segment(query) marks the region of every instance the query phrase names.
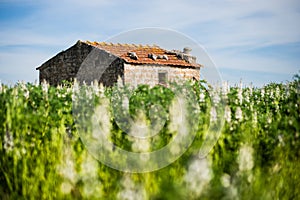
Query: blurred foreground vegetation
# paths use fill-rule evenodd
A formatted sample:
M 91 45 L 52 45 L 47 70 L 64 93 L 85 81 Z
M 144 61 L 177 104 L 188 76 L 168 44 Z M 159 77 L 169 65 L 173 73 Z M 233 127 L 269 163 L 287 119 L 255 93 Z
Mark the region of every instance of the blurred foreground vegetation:
M 38 85 L 19 83 L 12 87 L 0 85 L 0 183 L 0 199 L 201 199 L 300 199 L 300 98 L 300 79 L 296 76 L 294 80 L 285 84 L 272 83 L 262 88 L 245 87 L 239 86 L 230 88 L 225 84 L 214 91 L 209 87 L 204 87 L 204 83 L 187 82 L 175 87 L 191 90 L 195 97 L 200 110 L 196 130 L 197 131 L 194 142 L 182 156 L 169 166 L 152 172 L 142 173 L 125 173 L 106 166 L 89 154 L 79 136 L 74 119 L 72 96 L 80 86 L 100 104 L 105 99 L 109 99 L 111 111 L 119 102 L 114 100 L 113 88 L 104 88 L 96 84 L 89 86 L 70 85 L 51 87 L 45 83 Z M 170 130 L 170 116 L 175 110 L 170 109 L 175 94 L 167 88 L 159 86 L 151 88 L 144 85 L 134 89 L 128 87 L 122 90 L 131 93 L 128 104 L 130 116 L 140 117 L 149 122 L 151 117 L 146 112 L 141 116 L 140 111 L 151 109 L 151 105 L 160 104 L 160 109 L 156 112 L 159 117 L 162 111 L 166 121 L 155 144 L 150 146 L 147 150 L 154 151 L 169 143 L 177 132 Z M 224 122 L 221 136 L 213 148 L 205 158 L 199 157 L 199 151 L 210 125 L 221 117 Z M 128 135 L 118 126 L 113 115 L 109 115 L 111 140 L 118 146 L 129 151 L 137 151 L 142 150 L 128 139 Z M 219 112 L 219 105 L 223 105 L 223 111 Z M 181 126 L 192 126 L 188 123 Z

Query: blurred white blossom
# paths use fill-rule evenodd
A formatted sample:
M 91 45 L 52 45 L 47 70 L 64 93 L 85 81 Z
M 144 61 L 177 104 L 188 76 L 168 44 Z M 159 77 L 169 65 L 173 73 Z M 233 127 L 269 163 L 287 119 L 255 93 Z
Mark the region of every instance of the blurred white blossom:
M 261 97 L 263 98 L 265 94 L 265 90 L 263 89 L 261 89 Z
M 23 91 L 23 94 L 26 100 L 27 99 L 29 98 L 29 91 L 27 87 L 26 86 L 25 82 L 23 81 L 22 81 L 19 83 L 22 91 Z
M 57 168 L 58 172 L 64 179 L 64 180 L 69 182 L 73 185 L 77 182 L 78 178 L 77 173 L 75 168 L 75 164 L 74 157 L 70 149 L 65 148 L 63 153 L 63 157 L 62 158 L 61 163 Z
M 215 108 L 216 107 L 211 107 L 210 114 L 210 122 L 213 123 L 211 122 L 216 122 L 217 120 L 217 112 Z
M 135 152 L 148 152 L 150 149 L 150 142 L 146 139 L 148 138 L 142 138 L 144 139 L 138 138 L 136 138 L 133 140 L 132 149 Z
M 213 102 L 214 104 L 218 104 L 221 100 L 221 99 L 219 94 L 216 90 L 213 95 Z
M 91 82 L 91 86 L 94 94 L 98 95 L 99 91 L 99 85 L 97 80 L 95 80 Z
M 230 185 L 227 189 L 227 193 L 226 198 L 223 199 L 238 200 L 240 199 L 238 195 L 238 191 L 237 187 L 233 186 L 235 185 Z
M 258 121 L 257 120 L 257 112 L 255 110 L 253 113 L 253 121 L 254 125 L 256 125 Z
M 200 103 L 201 102 L 205 102 L 205 94 L 201 92 L 199 98 Z
M 225 96 L 227 96 L 228 92 L 230 91 L 230 89 L 229 85 L 227 81 L 224 81 L 222 85 L 222 94 Z
M 60 188 L 63 194 L 69 194 L 71 191 L 73 187 L 72 184 L 68 181 L 63 181 Z
M 253 92 L 253 84 L 251 83 L 249 87 L 249 95 L 252 96 Z
M 110 121 L 111 117 L 109 109 L 109 104 L 110 106 L 109 100 L 105 98 L 106 99 L 102 98 L 100 104 L 95 108 L 94 113 L 92 117 L 93 130 L 92 131 L 92 138 L 96 140 L 101 139 L 101 138 L 108 139 L 110 135 L 111 125 Z
M 238 159 L 239 169 L 240 171 L 244 171 L 251 170 L 253 167 L 254 166 L 253 155 L 254 150 L 253 149 L 250 145 L 244 144 L 246 145 L 241 146 L 241 148 L 239 150 Z
M 272 117 L 269 115 L 267 118 L 267 123 L 270 124 L 272 123 Z
M 83 159 L 81 165 L 81 169 L 79 175 L 81 180 L 83 184 L 82 195 L 85 197 L 90 198 L 92 197 L 97 198 L 101 197 L 102 189 L 102 185 L 98 178 L 98 161 L 90 154 L 86 151 L 83 155 Z
M 86 98 L 90 100 L 93 98 L 93 94 L 94 94 L 92 89 L 89 87 L 88 88 L 87 87 L 85 91 L 86 93 Z
M 188 170 L 184 177 L 184 179 L 186 183 L 189 190 L 198 197 L 199 197 L 204 190 L 208 185 L 213 176 L 213 172 L 211 168 L 211 164 L 207 157 L 201 159 L 198 158 L 192 161 L 189 165 Z
M 235 118 L 240 121 L 243 119 L 243 115 L 242 111 L 240 107 L 237 107 L 235 114 Z
M 278 135 L 279 144 L 283 146 L 285 146 L 285 141 L 284 143 L 283 136 L 282 135 Z
M 170 132 L 177 132 L 180 130 L 185 131 L 185 130 L 181 128 L 186 127 L 187 127 L 185 119 L 186 117 L 186 111 L 184 99 L 181 97 L 176 97 L 172 102 L 169 109 L 170 116 L 170 120 L 169 127 Z M 189 134 L 188 133 L 186 129 L 186 132 L 182 132 L 183 135 Z
M 125 96 L 122 100 L 122 108 L 128 111 L 129 109 L 129 99 L 126 97 Z
M 44 80 L 44 82 L 43 80 L 41 84 L 42 86 L 42 90 L 44 93 L 48 93 L 49 84 Z
M 223 187 L 228 188 L 231 184 L 231 179 L 230 181 L 231 178 L 229 174 L 224 173 L 221 178 L 221 180 L 220 180 Z
M 240 105 L 241 105 L 243 101 L 243 97 L 242 90 L 240 87 L 238 90 L 238 101 Z
M 4 149 L 8 152 L 11 152 L 13 150 L 14 144 L 14 140 L 12 135 L 8 132 L 4 135 L 4 147 L 3 145 Z
M 169 149 L 172 155 L 177 155 L 181 152 L 182 148 L 181 144 L 182 140 L 186 139 L 186 137 L 189 133 L 189 129 L 187 123 L 187 114 L 185 102 L 183 98 L 181 97 L 176 97 L 172 102 L 169 111 L 170 111 L 170 115 L 168 128 L 170 132 L 175 134 L 177 135 L 173 138 L 177 138 L 172 141 L 172 144 Z
M 121 181 L 122 189 L 118 192 L 117 197 L 117 199 L 122 200 L 139 200 L 146 199 L 147 195 L 145 189 L 139 184 L 135 184 L 132 180 L 129 175 L 125 174 Z
M 89 178 L 93 178 L 97 177 L 98 163 L 98 161 L 94 158 L 87 152 L 85 152 L 81 165 L 81 169 L 80 174 L 82 178 L 82 179 Z
M 224 115 L 225 119 L 228 123 L 231 122 L 231 110 L 229 106 L 225 106 L 225 114 Z
M 275 90 L 275 96 L 276 98 L 280 97 L 280 88 L 277 86 Z

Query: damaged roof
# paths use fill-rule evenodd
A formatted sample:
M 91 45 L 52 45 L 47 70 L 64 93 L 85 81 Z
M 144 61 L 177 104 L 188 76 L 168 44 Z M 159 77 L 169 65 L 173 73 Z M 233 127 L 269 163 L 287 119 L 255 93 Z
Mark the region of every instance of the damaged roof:
M 187 55 L 182 52 L 173 50 L 174 51 L 170 51 L 163 49 L 156 45 L 145 45 L 127 44 L 123 44 L 117 43 L 117 44 L 102 42 L 78 41 L 89 45 L 104 50 L 121 58 L 127 63 L 134 64 L 150 64 L 163 65 L 176 66 L 195 67 L 199 68 L 203 65 L 196 63 L 196 57 L 189 55 Z M 192 59 L 186 59 L 187 57 Z
M 173 51 L 166 50 L 156 45 L 143 45 L 129 44 L 125 44 L 115 43 L 117 44 L 102 42 L 97 42 L 83 41 L 79 40 L 72 48 L 77 45 L 81 43 L 95 48 L 103 50 L 116 56 L 122 59 L 127 63 L 132 64 L 148 64 L 161 65 L 183 67 L 201 68 L 203 65 L 196 63 L 196 57 L 178 50 L 171 50 Z M 45 63 L 49 62 L 49 61 L 67 51 L 68 49 L 61 52 L 40 66 L 35 69 L 39 70 L 42 69 Z

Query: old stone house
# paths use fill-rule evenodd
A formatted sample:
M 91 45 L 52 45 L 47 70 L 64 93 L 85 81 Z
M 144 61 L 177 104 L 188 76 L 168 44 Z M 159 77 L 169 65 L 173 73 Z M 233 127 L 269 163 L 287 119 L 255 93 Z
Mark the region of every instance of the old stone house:
M 96 42 L 80 41 L 68 49 L 59 53 L 36 69 L 39 70 L 39 79 L 41 83 L 44 79 L 52 85 L 58 85 L 64 80 L 74 80 L 75 78 L 79 81 L 84 81 L 87 83 L 96 80 L 102 83 L 106 86 L 110 86 L 121 80 L 125 84 L 135 85 L 142 84 L 148 84 L 152 86 L 158 84 L 165 84 L 169 81 L 192 79 L 200 80 L 200 69 L 203 65 L 196 63 L 196 57 L 190 55 L 191 49 L 185 47 L 183 51 L 173 50 L 171 51 L 163 49 L 155 45 L 151 46 L 147 45 L 121 44 L 115 44 L 102 42 L 100 43 Z

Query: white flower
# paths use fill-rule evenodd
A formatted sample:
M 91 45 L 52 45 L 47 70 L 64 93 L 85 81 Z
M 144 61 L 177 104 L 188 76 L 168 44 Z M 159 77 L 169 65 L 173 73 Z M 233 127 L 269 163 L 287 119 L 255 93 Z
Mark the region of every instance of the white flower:
M 82 177 L 82 179 L 90 178 L 94 178 L 97 177 L 98 164 L 97 160 L 92 157 L 87 151 L 85 156 L 83 156 L 83 160 L 81 164 L 81 169 L 80 174 Z
M 150 129 L 148 124 L 147 123 L 147 118 L 144 112 L 145 111 L 139 110 L 135 117 L 133 123 L 132 121 L 131 126 L 129 134 L 130 135 L 144 138 L 150 135 Z
M 282 135 L 278 135 L 278 137 L 280 145 L 283 145 L 284 147 L 285 143 L 283 139 Z
M 205 102 L 205 94 L 201 92 L 199 96 L 199 101 L 201 102 Z
M 210 114 L 210 122 L 213 123 L 211 122 L 216 122 L 217 120 L 217 112 L 215 108 L 216 107 L 211 107 Z
M 213 173 L 210 165 L 211 165 L 207 158 L 199 159 L 200 158 L 193 160 L 190 164 L 188 168 L 188 170 L 184 178 L 185 182 L 187 183 L 188 189 L 192 192 L 198 197 L 199 197 L 205 188 L 209 183 L 213 176 Z
M 92 117 L 92 122 L 93 126 L 92 135 L 93 139 L 98 139 L 103 138 L 107 140 L 109 138 L 110 134 L 111 126 L 110 119 L 109 104 L 109 100 L 104 98 L 101 100 L 101 104 L 96 107 L 95 110 L 95 111 Z
M 218 104 L 219 103 L 221 99 L 219 94 L 216 90 L 216 92 L 214 92 L 213 98 L 213 102 L 214 104 Z
M 225 108 L 225 112 L 224 116 L 226 121 L 229 123 L 231 120 L 231 110 L 229 106 L 226 106 Z
M 117 81 L 117 86 L 119 87 L 123 87 L 124 85 L 123 84 L 123 80 L 119 75 Z
M 86 151 L 84 155 L 83 154 L 83 159 L 81 164 L 80 177 L 81 181 L 82 179 L 83 187 L 82 194 L 83 196 L 88 198 L 95 197 L 100 198 L 101 194 L 101 188 L 102 184 L 101 183 L 98 179 L 98 161 L 94 158 Z
M 27 89 L 24 91 L 24 95 L 25 99 L 28 99 L 30 94 L 28 90 Z
M 230 89 L 229 85 L 227 81 L 225 81 L 224 83 L 223 81 L 222 89 L 222 93 L 225 97 L 227 95 L 230 90 Z
M 4 149 L 8 152 L 12 151 L 14 146 L 14 141 L 13 136 L 9 133 L 7 132 L 4 136 Z
M 62 161 L 62 163 L 57 167 L 58 173 L 66 180 L 64 181 L 69 181 L 70 183 L 74 185 L 77 181 L 78 177 L 77 178 L 77 173 L 75 167 L 74 159 L 71 151 L 66 149 L 64 151 L 64 155 Z
M 231 183 L 229 182 L 231 182 L 230 179 L 231 179 L 230 175 L 229 175 L 225 173 L 225 174 L 222 175 L 221 179 L 221 183 L 223 187 L 228 188 L 229 187 Z
M 242 88 L 239 88 L 238 91 L 238 97 L 239 103 L 241 106 L 243 99 Z
M 228 199 L 230 199 L 234 200 L 239 199 L 238 196 L 238 190 L 235 186 L 234 188 L 234 185 L 230 185 L 228 189 L 227 195 L 228 197 Z
M 277 173 L 281 168 L 280 164 L 278 163 L 277 163 L 273 166 L 272 171 L 273 173 Z
M 91 88 L 87 87 L 86 90 L 86 98 L 90 100 L 93 98 L 93 92 Z
M 237 107 L 235 114 L 235 118 L 240 121 L 242 120 L 243 116 L 243 115 L 242 111 L 240 107 Z
M 63 194 L 69 194 L 71 191 L 73 187 L 71 183 L 67 181 L 64 181 L 61 185 L 61 187 L 60 188 Z
M 249 103 L 250 101 L 249 91 L 248 93 L 247 91 L 244 95 L 245 102 Z
M 74 79 L 74 81 L 72 89 L 72 101 L 75 102 L 79 96 L 79 82 L 78 84 L 77 79 Z
M 27 99 L 29 98 L 29 91 L 26 86 L 24 81 L 22 81 L 21 83 L 20 81 L 20 85 L 22 92 L 23 90 L 23 94 L 26 100 Z
M 49 87 L 48 83 L 44 80 L 41 85 L 42 85 L 42 90 L 44 93 L 48 93 L 48 89 Z
M 271 116 L 268 116 L 267 119 L 267 123 L 270 124 L 272 123 L 272 119 Z
M 99 86 L 99 90 L 100 96 L 99 94 L 100 97 L 104 97 L 105 88 L 104 87 L 102 83 L 100 83 Z
M 263 89 L 261 89 L 261 97 L 263 98 L 265 94 L 265 90 Z
M 254 165 L 253 156 L 253 151 L 254 151 L 252 147 L 246 144 L 247 145 L 244 145 L 240 148 L 238 158 L 239 169 L 240 171 L 244 171 L 251 170 L 252 169 Z
M 280 89 L 277 85 L 275 92 L 275 96 L 278 98 L 280 95 Z
M 251 83 L 249 87 L 249 93 L 251 97 L 253 93 L 253 84 Z
M 141 138 L 135 138 L 133 143 L 132 146 L 132 150 L 135 152 L 148 152 L 150 148 L 150 144 L 148 140 L 146 139 L 148 138 L 139 139 Z
M 129 109 L 129 99 L 126 97 L 124 97 L 122 101 L 122 108 L 128 111 Z
M 102 195 L 102 189 L 101 187 L 102 185 L 100 181 L 96 179 L 89 179 L 84 182 L 82 192 L 83 197 L 86 197 L 88 199 L 100 199 Z
M 185 102 L 183 98 L 181 97 L 176 97 L 172 102 L 169 109 L 170 115 L 170 121 L 168 129 L 169 127 L 170 132 L 177 132 L 180 130 L 184 131 L 183 127 L 187 127 L 186 122 L 186 111 Z M 183 132 L 179 134 L 185 135 L 189 133 L 187 132 Z
M 147 199 L 146 196 L 147 196 L 146 193 L 145 189 L 140 185 L 139 184 L 135 184 L 130 177 L 126 174 L 125 175 L 121 180 L 122 190 L 119 191 L 117 195 L 117 199 L 124 200 L 136 200 Z
M 79 90 L 79 82 L 78 84 L 77 79 L 74 79 L 73 88 L 72 87 L 73 93 L 77 93 Z
M 97 80 L 93 80 L 95 81 L 91 82 L 91 86 L 95 95 L 96 93 L 98 96 L 99 90 L 99 85 Z
M 255 110 L 253 113 L 253 123 L 256 124 L 257 124 L 257 112 Z

